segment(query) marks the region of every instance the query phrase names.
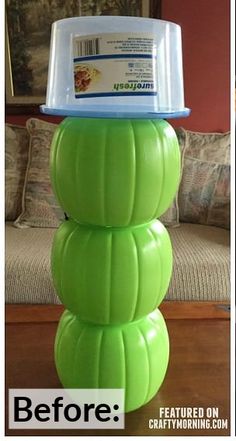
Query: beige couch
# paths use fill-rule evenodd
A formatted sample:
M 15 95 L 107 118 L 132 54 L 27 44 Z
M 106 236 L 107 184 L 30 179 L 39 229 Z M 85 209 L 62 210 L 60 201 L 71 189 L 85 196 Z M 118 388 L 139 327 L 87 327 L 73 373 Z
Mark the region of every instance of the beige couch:
M 6 225 L 6 303 L 43 303 L 47 304 L 60 303 L 53 286 L 50 271 L 50 252 L 55 228 L 59 222 L 59 216 L 63 217 L 63 213 L 59 214 L 50 186 L 48 164 L 51 141 L 56 125 L 32 119 L 27 122 L 27 128 L 11 126 L 7 127 L 6 148 L 6 214 L 8 221 Z M 205 197 L 209 195 L 208 187 L 209 179 L 219 176 L 217 199 L 212 211 L 209 223 L 223 224 L 229 219 L 224 206 L 228 207 L 227 182 L 229 174 L 229 134 L 200 134 L 183 130 L 178 133 L 181 148 L 183 173 L 179 193 L 179 207 L 177 197 L 171 207 L 161 220 L 168 226 L 180 214 L 185 221 L 175 228 L 168 228 L 173 246 L 174 262 L 172 279 L 166 296 L 166 300 L 203 301 L 230 301 L 229 229 L 194 223 L 194 217 L 189 224 L 188 217 L 197 212 L 196 197 L 200 196 L 197 172 L 204 176 L 209 172 L 208 181 L 204 185 L 207 191 Z M 14 221 L 18 216 L 17 228 L 9 220 Z M 204 209 L 201 213 L 203 217 L 199 223 L 204 223 Z M 195 182 L 192 175 L 196 169 Z M 192 188 L 186 188 L 190 182 Z M 186 155 L 186 164 L 183 162 Z M 23 214 L 19 215 L 23 208 Z

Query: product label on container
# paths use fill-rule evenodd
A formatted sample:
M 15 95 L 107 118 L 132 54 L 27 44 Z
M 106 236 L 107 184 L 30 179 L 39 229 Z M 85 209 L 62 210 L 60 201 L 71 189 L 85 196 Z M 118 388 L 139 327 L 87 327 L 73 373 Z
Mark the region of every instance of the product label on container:
M 84 98 L 106 96 L 147 95 L 156 95 L 157 91 L 156 84 L 156 56 L 157 58 L 155 40 L 152 33 L 105 33 L 107 34 L 91 35 L 80 37 L 75 36 L 73 41 L 74 55 L 73 63 L 74 71 L 74 85 L 76 98 Z

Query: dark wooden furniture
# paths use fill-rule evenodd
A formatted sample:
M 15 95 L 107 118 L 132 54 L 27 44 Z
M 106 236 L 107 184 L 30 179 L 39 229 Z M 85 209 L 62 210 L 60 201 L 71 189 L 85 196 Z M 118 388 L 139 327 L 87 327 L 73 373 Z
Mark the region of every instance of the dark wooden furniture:
M 226 305 L 206 303 L 163 302 L 161 308 L 167 320 L 171 347 L 170 361 L 166 378 L 159 392 L 149 404 L 138 410 L 126 415 L 126 425 L 125 430 L 92 430 L 8 430 L 6 417 L 6 435 L 50 435 L 54 436 L 77 435 L 88 435 L 107 436 L 111 435 L 150 436 L 185 435 L 198 436 L 225 436 L 230 434 L 229 423 L 229 386 L 229 313 Z M 53 359 L 53 345 L 58 319 L 63 309 L 63 306 L 47 305 L 7 305 L 6 310 L 6 397 L 8 388 L 54 388 L 61 387 L 56 372 Z M 165 407 L 219 407 L 219 418 L 228 420 L 228 429 L 210 430 L 149 430 L 149 419 L 159 418 L 158 408 Z

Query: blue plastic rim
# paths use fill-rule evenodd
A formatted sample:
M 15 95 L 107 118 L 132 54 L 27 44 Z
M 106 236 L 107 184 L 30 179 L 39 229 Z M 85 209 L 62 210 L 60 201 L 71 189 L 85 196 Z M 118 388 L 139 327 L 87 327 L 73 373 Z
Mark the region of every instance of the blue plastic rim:
M 84 118 L 101 118 L 124 119 L 124 118 L 131 119 L 167 119 L 187 117 L 190 115 L 191 111 L 188 107 L 174 112 L 151 112 L 146 109 L 139 111 L 141 110 L 130 109 L 128 110 L 124 108 L 115 110 L 114 111 L 115 107 L 110 106 L 106 111 L 91 107 L 86 110 L 80 110 L 72 108 L 52 108 L 45 105 L 40 105 L 40 111 L 45 114 L 51 115 L 66 116 L 72 116 Z

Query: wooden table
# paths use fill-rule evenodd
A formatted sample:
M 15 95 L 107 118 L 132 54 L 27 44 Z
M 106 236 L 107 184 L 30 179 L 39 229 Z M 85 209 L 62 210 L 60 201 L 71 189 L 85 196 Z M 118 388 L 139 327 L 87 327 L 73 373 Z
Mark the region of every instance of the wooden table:
M 201 313 L 198 305 L 191 309 L 185 304 L 181 313 L 178 305 L 174 316 L 174 305 L 169 306 L 164 303 L 162 307 L 166 316 L 170 339 L 171 350 L 169 367 L 166 378 L 159 392 L 149 404 L 138 410 L 126 415 L 125 430 L 12 430 L 6 429 L 6 435 L 55 435 L 96 435 L 101 436 L 114 435 L 149 436 L 186 435 L 197 436 L 229 435 L 229 326 L 228 313 L 223 306 L 216 308 L 207 303 Z M 62 310 L 62 306 L 8 306 L 6 316 L 6 393 L 9 388 L 61 388 L 56 372 L 53 359 L 53 345 L 58 319 Z M 219 418 L 228 420 L 228 429 L 206 430 L 158 430 L 149 428 L 149 419 L 158 419 L 160 407 L 219 407 Z M 207 313 L 202 312 L 208 308 L 208 318 L 203 318 Z

